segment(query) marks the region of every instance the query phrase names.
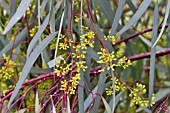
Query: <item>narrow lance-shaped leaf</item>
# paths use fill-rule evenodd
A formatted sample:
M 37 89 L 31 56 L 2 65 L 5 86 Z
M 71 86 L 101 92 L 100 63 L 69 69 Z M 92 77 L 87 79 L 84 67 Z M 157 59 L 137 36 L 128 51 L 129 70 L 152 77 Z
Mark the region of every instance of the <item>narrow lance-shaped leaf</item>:
M 85 112 L 91 103 L 93 99 L 93 96 L 95 99 L 96 95 L 91 96 L 93 95 L 91 94 L 89 94 L 84 103 L 84 112 Z M 98 85 L 91 91 L 93 92 L 97 92 Z
M 118 6 L 118 8 L 116 12 L 115 17 L 113 21 L 111 30 L 109 35 L 111 36 L 112 34 L 113 36 L 116 31 L 119 23 L 119 20 L 122 14 L 123 8 L 125 4 L 126 0 L 120 0 L 120 2 Z
M 103 12 L 103 13 L 106 17 L 111 25 L 112 22 L 114 17 L 114 13 L 111 8 L 111 6 L 109 2 L 111 1 L 107 0 L 96 0 L 100 8 L 101 12 Z
M 39 38 L 40 40 L 40 37 L 43 32 L 48 24 L 49 18 L 50 15 L 48 14 L 40 28 L 39 28 L 37 32 L 31 41 L 28 47 L 27 52 L 27 58 L 29 56 L 34 46 L 38 40 Z
M 18 22 L 23 15 L 27 9 L 31 1 L 32 0 L 22 0 L 16 12 L 12 17 L 9 22 L 4 31 L 3 34 L 5 34 Z
M 133 25 L 138 21 L 145 12 L 149 6 L 152 1 L 153 0 L 144 0 L 141 4 L 136 12 L 126 25 L 118 32 L 117 37 L 124 33 L 126 31 Z
M 112 113 L 111 109 L 109 105 L 103 97 L 101 97 L 104 104 L 105 108 L 107 112 L 108 113 Z
M 38 89 L 36 92 L 35 105 L 35 113 L 39 113 L 40 108 L 38 95 Z
M 79 111 L 80 113 L 84 113 L 84 89 L 83 88 L 79 86 L 78 89 L 78 99 L 79 107 Z M 79 84 L 82 86 L 84 86 L 84 73 L 82 69 L 80 71 L 80 78 L 82 79 L 79 80 Z
M 20 42 L 24 41 L 26 37 L 28 32 L 27 29 L 28 28 L 25 28 L 16 36 L 15 41 L 9 42 L 0 52 L 0 56 L 1 58 L 3 54 L 6 53 L 11 50 L 12 46 L 13 47 L 19 46 L 17 45 L 21 43 Z
M 149 84 L 149 104 L 151 101 L 153 91 L 154 83 L 154 76 L 155 64 L 155 60 L 156 46 L 154 46 L 151 50 L 151 54 L 150 65 L 150 69 Z M 158 3 L 156 3 L 154 11 L 154 15 L 153 26 L 152 41 L 152 45 L 155 43 L 157 35 L 158 25 Z
M 161 37 L 165 28 L 169 14 L 170 6 L 170 0 L 168 0 L 168 2 L 165 15 L 162 27 L 161 32 L 160 32 L 158 37 L 154 44 L 151 46 L 154 47 Z
M 55 58 L 57 59 L 54 59 L 48 62 L 47 64 L 48 64 L 50 68 L 54 67 L 56 65 L 56 61 L 62 60 L 60 59 L 63 58 L 65 54 L 64 54 L 62 55 L 61 55 L 57 57 Z
M 99 79 L 97 93 L 101 95 L 102 95 L 104 91 L 105 85 L 106 75 L 106 71 L 105 71 L 101 73 L 100 73 L 99 77 L 100 75 Z M 92 113 L 97 113 L 98 109 L 100 105 L 101 99 L 98 95 L 95 99 L 95 103 L 92 110 Z M 105 65 L 102 65 L 102 69 L 104 66 Z
M 9 107 L 17 95 L 22 85 L 27 77 L 28 73 L 29 73 L 31 68 L 38 57 L 42 51 L 52 40 L 57 34 L 58 33 L 54 33 L 50 35 L 43 40 L 35 49 L 28 58 L 23 68 L 21 75 L 15 88 L 11 97 L 10 98 L 8 105 L 8 107 Z

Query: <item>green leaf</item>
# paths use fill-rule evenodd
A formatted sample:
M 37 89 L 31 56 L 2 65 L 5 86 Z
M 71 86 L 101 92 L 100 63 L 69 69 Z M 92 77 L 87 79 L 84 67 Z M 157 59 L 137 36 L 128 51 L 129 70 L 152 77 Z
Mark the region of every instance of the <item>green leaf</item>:
M 105 108 L 107 112 L 108 113 L 112 113 L 111 109 L 109 105 L 103 97 L 101 97 L 104 104 Z
M 36 92 L 35 105 L 35 113 L 39 113 L 40 107 L 38 95 L 38 89 Z
M 54 0 L 51 0 L 50 14 L 51 15 L 50 20 L 50 29 L 51 33 L 55 32 L 55 17 L 54 4 Z
M 26 37 L 28 32 L 27 28 L 25 28 L 16 36 L 15 41 L 9 42 L 0 52 L 0 56 L 1 58 L 3 54 L 6 53 L 12 49 L 13 46 L 14 48 L 19 45 L 22 41 L 24 41 Z M 14 42 L 15 42 L 15 43 L 14 44 Z
M 25 0 L 27 1 L 23 0 L 22 0 L 16 12 L 12 17 L 8 23 L 8 24 L 5 29 L 3 33 L 4 34 L 5 34 L 18 22 L 23 15 L 27 9 L 31 1 L 32 0 Z
M 10 19 L 15 13 L 17 4 L 17 0 L 11 0 L 10 13 Z
M 41 4 L 41 8 L 42 7 L 40 10 L 41 14 L 40 15 L 42 19 L 43 13 L 47 4 L 48 0 L 43 0 Z
M 139 36 L 140 38 L 147 46 L 152 47 L 152 43 L 141 35 Z M 166 49 L 158 45 L 156 46 L 156 50 L 161 51 L 159 50 L 163 50 Z
M 168 88 L 164 89 L 160 89 L 155 95 L 155 102 L 157 102 L 167 95 L 170 91 L 170 89 Z
M 87 54 L 97 62 L 99 59 L 99 55 L 92 49 L 94 48 L 88 47 L 87 50 Z
M 120 18 L 122 14 L 123 8 L 125 4 L 126 0 L 120 0 L 119 5 L 118 3 L 118 8 L 116 12 L 115 17 L 113 21 L 111 30 L 109 35 L 111 36 L 114 35 L 115 31 L 116 32 L 119 22 Z
M 149 6 L 152 1 L 153 0 L 144 0 L 141 4 L 136 12 L 126 25 L 118 32 L 116 36 L 118 37 L 119 36 L 129 29 L 129 28 L 137 22 L 145 12 Z
M 105 72 L 100 73 L 99 78 L 97 92 L 98 94 L 102 95 L 104 91 L 106 78 L 106 71 L 103 71 Z M 101 98 L 98 96 L 96 96 L 95 101 L 95 103 L 92 109 L 92 113 L 97 113 L 98 109 L 100 105 Z M 103 65 L 102 67 L 104 67 Z
M 155 76 L 154 78 L 155 74 L 154 72 L 155 70 L 155 62 L 156 50 L 156 46 L 154 46 L 151 50 L 150 66 L 150 70 L 149 83 L 149 106 L 151 101 L 153 91 L 154 89 L 153 90 L 154 86 L 154 82 Z M 154 11 L 154 16 L 153 25 L 152 40 L 152 46 L 155 42 L 157 37 L 158 25 L 158 3 L 156 3 Z
M 118 102 L 119 102 L 121 97 L 123 93 L 124 92 L 121 92 L 117 94 L 115 98 L 115 108 L 117 106 Z M 113 99 L 112 98 L 110 102 L 109 101 L 109 106 L 112 108 L 110 109 L 114 109 L 112 107 L 113 103 Z M 106 113 L 106 109 L 105 112 L 103 113 Z
M 48 14 L 43 23 L 40 27 L 35 35 L 31 41 L 28 47 L 27 52 L 27 58 L 29 56 L 34 46 L 38 40 L 39 38 L 40 40 L 40 37 L 43 32 L 48 24 L 49 19 L 50 15 Z
M 88 90 L 90 90 L 91 89 L 90 76 L 91 62 L 91 56 L 88 54 L 86 54 L 86 64 L 85 64 L 87 67 L 86 71 L 84 73 L 85 76 L 84 77 L 85 84 Z
M 67 98 L 67 106 L 66 113 L 71 113 L 70 107 L 70 103 L 68 95 Z
M 100 8 L 100 9 L 106 17 L 111 25 L 112 22 L 114 17 L 114 13 L 111 8 L 111 6 L 109 2 L 111 1 L 108 0 L 96 0 Z
M 157 40 L 155 42 L 152 47 L 154 47 L 157 43 L 161 37 L 165 28 L 169 14 L 170 6 L 170 0 L 168 0 L 168 2 L 165 15 L 164 20 L 162 26 L 161 31 L 158 36 Z
M 78 89 L 78 99 L 79 107 L 79 111 L 80 113 L 84 113 L 84 89 L 83 88 L 79 86 Z M 80 77 L 81 79 L 79 81 L 79 85 L 84 86 L 84 75 L 83 70 L 80 70 Z
M 94 96 L 95 99 L 96 95 L 95 94 L 92 98 L 92 94 L 89 94 L 84 103 L 84 112 L 85 112 L 91 103 Z M 91 91 L 93 92 L 97 92 L 97 90 L 98 86 L 97 86 Z
M 57 59 L 54 59 L 48 62 L 47 64 L 48 64 L 50 68 L 54 67 L 56 65 L 56 61 L 62 60 L 60 59 L 62 58 L 66 55 L 64 54 L 62 55 L 61 55 L 57 57 L 55 58 Z
M 28 73 L 30 72 L 31 68 L 38 57 L 42 51 L 52 40 L 57 34 L 58 33 L 54 33 L 50 35 L 43 40 L 35 49 L 30 55 L 27 60 L 23 68 L 21 75 L 15 88 L 11 97 L 10 98 L 8 105 L 8 107 L 9 107 L 17 95 L 22 85 L 27 77 Z
M 127 5 L 128 3 L 129 7 L 133 12 L 134 14 L 136 11 L 136 6 L 135 8 L 136 5 L 132 2 L 134 1 L 128 0 L 127 1 Z
M 25 113 L 26 109 L 19 109 L 21 110 L 14 112 L 17 113 Z
M 170 86 L 170 81 L 165 81 L 164 83 L 168 86 Z

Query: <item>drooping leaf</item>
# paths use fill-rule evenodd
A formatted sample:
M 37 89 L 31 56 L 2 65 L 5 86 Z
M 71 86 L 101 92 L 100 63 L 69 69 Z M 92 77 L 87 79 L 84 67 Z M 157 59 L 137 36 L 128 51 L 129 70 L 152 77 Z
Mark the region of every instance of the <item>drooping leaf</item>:
M 170 91 L 170 89 L 168 88 L 164 89 L 160 89 L 155 95 L 155 102 L 157 102 L 167 95 Z
M 58 33 L 54 33 L 50 35 L 43 40 L 35 49 L 30 55 L 27 60 L 23 68 L 21 75 L 15 88 L 11 97 L 10 98 L 8 105 L 8 107 L 9 107 L 17 95 L 22 85 L 27 77 L 28 73 L 29 73 L 31 68 L 38 57 L 42 51 L 52 40 L 57 34 Z
M 35 113 L 39 113 L 40 107 L 38 95 L 38 90 L 36 91 L 35 104 Z
M 78 99 L 79 107 L 79 111 L 80 113 L 84 113 L 84 89 L 83 88 L 79 86 L 78 89 Z M 82 86 L 84 86 L 84 74 L 83 70 L 80 70 L 80 78 L 82 79 L 79 80 L 79 84 Z
M 112 9 L 111 8 L 110 3 L 109 2 L 111 1 L 105 0 L 96 0 L 99 6 L 100 6 L 100 10 L 101 10 L 108 20 L 111 25 L 112 22 L 114 17 L 114 13 Z
M 26 109 L 19 109 L 21 110 L 14 112 L 17 113 L 25 113 Z
M 168 0 L 168 2 L 165 15 L 164 20 L 162 26 L 161 31 L 158 36 L 157 40 L 155 42 L 152 46 L 153 48 L 155 46 L 161 37 L 165 28 L 169 14 L 170 8 L 170 0 Z
M 102 95 L 104 91 L 105 85 L 106 75 L 106 71 L 105 71 L 101 73 L 100 73 L 99 77 L 100 76 L 99 78 L 97 92 L 98 94 Z M 92 111 L 93 113 L 97 113 L 101 100 L 102 99 L 98 96 L 96 96 L 95 101 L 95 103 L 92 109 Z M 104 67 L 103 65 L 102 67 Z
M 170 81 L 165 81 L 164 83 L 168 86 L 170 86 Z
M 23 0 L 22 0 L 16 12 L 12 17 L 8 23 L 8 24 L 5 29 L 3 33 L 4 34 L 5 34 L 18 22 L 23 15 L 27 9 L 31 1 L 32 0 L 25 0 L 27 1 Z
M 31 41 L 28 47 L 27 52 L 27 58 L 29 56 L 35 44 L 37 43 L 38 39 L 40 39 L 40 37 L 43 32 L 48 24 L 49 19 L 50 15 L 48 14 L 43 23 L 40 27 L 35 35 Z
M 140 38 L 147 46 L 152 47 L 152 42 L 151 42 L 144 37 L 143 36 L 139 36 Z M 156 46 L 156 50 L 161 51 L 159 50 L 163 50 L 166 49 L 158 45 Z
M 104 104 L 105 108 L 107 112 L 108 113 L 112 113 L 111 109 L 109 105 L 103 97 L 101 97 Z
M 116 32 L 119 22 L 119 20 L 122 14 L 123 8 L 125 4 L 126 0 L 120 0 L 119 4 L 118 5 L 117 11 L 116 12 L 115 17 L 113 21 L 111 30 L 109 35 L 111 36 L 114 35 L 115 31 Z
M 154 70 L 155 72 L 155 60 L 156 50 L 156 46 L 152 48 L 151 51 L 150 65 L 150 69 L 149 84 L 149 102 L 150 104 L 151 100 L 153 92 L 155 75 Z M 152 46 L 155 42 L 157 37 L 158 23 L 158 3 L 156 3 L 154 11 L 153 27 L 152 40 Z
M 92 94 L 89 94 L 84 103 L 84 112 L 85 112 L 91 103 L 93 99 L 94 96 L 95 99 L 96 95 L 94 95 L 92 98 Z M 97 92 L 97 90 L 98 86 L 97 86 L 91 91 L 93 92 Z
M 28 34 L 27 28 L 25 28 L 15 37 L 15 41 L 14 39 L 13 41 L 8 43 L 0 52 L 0 56 L 1 58 L 3 54 L 9 52 L 12 48 L 13 46 L 15 48 L 17 46 L 23 41 L 24 41 L 26 36 L 27 36 L 27 32 Z
M 129 29 L 129 28 L 137 22 L 145 12 L 149 6 L 152 1 L 153 0 L 144 0 L 141 4 L 136 12 L 125 26 L 118 32 L 116 36 L 118 37 L 119 36 Z
M 57 57 L 55 58 L 57 59 L 54 59 L 48 62 L 47 64 L 48 64 L 50 68 L 54 67 L 56 65 L 56 61 L 62 60 L 60 59 L 63 58 L 65 54 L 64 54 L 62 55 L 61 55 Z
M 96 61 L 100 60 L 99 59 L 99 56 L 92 48 L 88 47 L 87 50 L 87 54 L 91 56 L 90 57 L 94 59 Z

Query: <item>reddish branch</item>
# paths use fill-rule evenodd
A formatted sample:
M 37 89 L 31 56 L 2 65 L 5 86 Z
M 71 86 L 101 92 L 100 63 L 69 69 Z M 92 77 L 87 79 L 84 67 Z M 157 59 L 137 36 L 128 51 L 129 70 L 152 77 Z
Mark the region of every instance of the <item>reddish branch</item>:
M 132 56 L 128 57 L 127 58 L 127 59 L 132 61 L 137 60 L 144 59 L 145 58 L 149 58 L 151 55 L 151 53 L 149 52 L 145 53 L 144 53 Z M 168 54 L 170 54 L 170 48 L 165 48 L 167 49 L 161 50 L 156 52 L 156 56 L 159 57 L 157 56 L 162 56 Z
M 141 35 L 147 32 L 149 32 L 153 30 L 153 28 L 149 28 L 145 29 L 137 33 L 131 35 L 125 38 L 123 38 L 123 39 L 118 41 L 114 44 L 112 45 L 114 46 L 119 44 L 123 42 L 125 42 L 131 39 L 137 37 L 135 36 Z M 169 24 L 168 24 L 164 27 L 167 28 L 168 28 Z M 161 26 L 157 29 L 161 29 L 163 27 Z

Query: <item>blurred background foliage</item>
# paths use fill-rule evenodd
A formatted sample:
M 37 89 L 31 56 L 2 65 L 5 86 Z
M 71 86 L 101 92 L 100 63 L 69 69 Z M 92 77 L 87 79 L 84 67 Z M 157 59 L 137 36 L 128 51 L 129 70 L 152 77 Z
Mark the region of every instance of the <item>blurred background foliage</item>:
M 49 92 L 43 101 L 40 101 L 48 88 L 55 82 L 55 75 L 41 81 L 35 81 L 38 83 L 32 83 L 24 85 L 22 84 L 28 81 L 54 72 L 55 61 L 49 65 L 49 62 L 56 58 L 61 59 L 57 56 L 70 53 L 70 49 L 64 50 L 59 50 L 56 46 L 60 33 L 67 36 L 67 38 L 74 42 L 81 43 L 81 30 L 82 25 L 88 29 L 87 31 L 92 31 L 95 33 L 94 44 L 94 48 L 87 49 L 86 60 L 86 66 L 88 67 L 85 72 L 80 72 L 81 76 L 79 83 L 82 87 L 77 90 L 75 95 L 66 96 L 64 101 L 55 106 L 50 101 L 47 107 L 41 111 L 49 113 L 50 111 L 61 112 L 70 112 L 68 106 L 71 106 L 71 112 L 86 112 L 97 113 L 109 112 L 109 109 L 113 110 L 115 106 L 114 112 L 118 113 L 153 112 L 170 112 L 169 100 L 170 92 L 170 56 L 168 51 L 170 46 L 170 29 L 169 24 L 170 20 L 169 15 L 170 0 L 25 0 L 0 0 L 0 68 L 1 66 L 0 85 L 1 99 L 7 96 L 8 92 L 12 88 L 17 85 L 18 89 L 14 90 L 15 94 L 2 101 L 3 105 L 0 105 L 2 112 L 6 111 L 9 100 L 11 100 L 10 104 L 15 100 L 22 96 L 32 86 L 36 85 L 21 102 L 21 106 L 17 105 L 12 107 L 12 112 L 20 111 L 25 112 L 39 112 L 43 105 L 55 91 Z M 114 75 L 117 79 L 128 86 L 134 88 L 136 83 L 140 83 L 146 86 L 147 91 L 144 97 L 151 99 L 152 92 L 155 93 L 155 105 L 149 108 L 143 108 L 139 105 L 134 103 L 132 98 L 129 98 L 130 90 L 118 91 L 117 90 L 113 97 L 106 94 L 105 88 L 109 88 L 112 83 L 111 76 L 112 76 L 111 72 L 106 70 L 101 73 L 98 72 L 98 68 L 104 66 L 97 63 L 98 57 L 99 57 L 97 53 L 102 47 L 101 39 L 104 43 L 104 47 L 106 47 L 110 53 L 113 51 L 121 51 L 122 55 L 131 60 L 133 64 L 125 68 L 115 67 Z M 111 46 L 111 42 L 105 42 L 103 37 L 110 35 L 115 36 L 116 43 L 131 36 L 132 38 L 116 45 Z M 153 38 L 158 38 L 159 34 L 161 34 L 154 51 L 152 46 L 157 41 L 153 41 Z M 152 59 L 144 57 L 147 53 L 153 51 L 151 54 Z M 155 51 L 160 51 L 160 55 L 153 59 L 155 55 Z M 138 59 L 133 57 L 140 54 L 144 55 Z M 53 99 L 54 103 L 58 103 L 59 97 Z M 153 31 L 150 28 L 155 29 L 156 36 L 153 35 Z M 55 83 L 60 88 L 61 80 L 58 80 L 59 84 Z M 104 98 L 104 100 L 97 96 L 97 93 Z M 23 85 L 24 89 L 18 91 Z M 64 106 L 63 102 L 66 101 L 66 107 Z M 141 35 L 132 36 L 138 33 Z M 153 28 L 153 24 L 158 26 Z M 3 57 L 5 53 L 7 58 Z M 66 94 L 60 93 L 60 96 Z M 158 109 L 163 107 L 162 111 Z M 166 55 L 162 53 L 166 51 Z M 112 102 L 114 98 L 116 102 Z M 68 104 L 68 99 L 71 102 Z M 56 49 L 58 50 L 56 55 Z M 7 65 L 11 62 L 11 65 Z M 30 58 L 32 54 L 32 59 Z

